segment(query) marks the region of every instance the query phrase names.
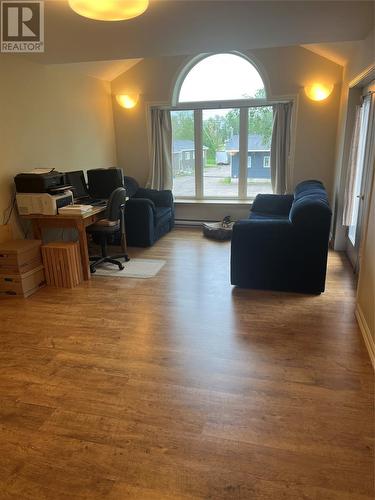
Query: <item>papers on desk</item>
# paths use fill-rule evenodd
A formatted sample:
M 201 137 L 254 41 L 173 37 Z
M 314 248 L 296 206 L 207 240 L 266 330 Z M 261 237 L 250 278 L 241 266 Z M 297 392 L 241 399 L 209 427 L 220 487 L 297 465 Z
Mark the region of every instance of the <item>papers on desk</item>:
M 91 205 L 73 204 L 75 205 L 70 205 L 62 207 L 58 209 L 59 214 L 66 215 L 80 215 L 85 213 L 93 209 L 93 206 Z
M 29 174 L 33 174 L 44 175 L 50 173 L 54 171 L 54 168 L 35 168 L 30 171 L 24 172 L 23 173 Z

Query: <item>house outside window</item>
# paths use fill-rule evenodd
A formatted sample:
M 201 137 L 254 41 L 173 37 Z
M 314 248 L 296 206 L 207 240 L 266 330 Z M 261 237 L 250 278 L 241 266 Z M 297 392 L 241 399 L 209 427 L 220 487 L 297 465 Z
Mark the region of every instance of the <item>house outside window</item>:
M 259 192 L 268 193 L 272 192 L 270 170 L 266 165 L 265 156 L 270 156 L 273 115 L 272 106 L 267 104 L 264 84 L 256 68 L 246 58 L 233 54 L 219 54 L 206 57 L 195 65 L 186 76 L 181 86 L 177 106 L 171 110 L 173 159 L 173 192 L 176 198 L 215 199 L 253 199 Z M 189 153 L 183 158 L 182 152 Z M 228 101 L 235 103 L 232 107 Z

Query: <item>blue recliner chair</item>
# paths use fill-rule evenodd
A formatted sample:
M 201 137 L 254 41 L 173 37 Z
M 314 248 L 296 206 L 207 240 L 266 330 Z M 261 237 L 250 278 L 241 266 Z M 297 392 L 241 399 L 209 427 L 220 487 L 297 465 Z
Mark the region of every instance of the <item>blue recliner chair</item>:
M 249 219 L 237 221 L 233 228 L 231 247 L 231 285 L 247 288 L 276 290 L 314 294 L 319 294 L 324 291 L 331 215 L 327 194 L 321 181 L 309 180 L 297 185 L 294 195 L 278 195 L 258 194 L 254 201 Z

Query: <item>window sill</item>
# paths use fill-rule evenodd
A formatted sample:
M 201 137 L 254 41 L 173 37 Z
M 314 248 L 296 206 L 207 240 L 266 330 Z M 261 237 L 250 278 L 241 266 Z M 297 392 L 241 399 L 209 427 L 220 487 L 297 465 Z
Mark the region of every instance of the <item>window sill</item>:
M 203 204 L 224 205 L 237 205 L 249 206 L 253 203 L 254 199 L 243 200 L 223 199 L 191 199 L 175 198 L 174 201 L 175 204 L 185 205 L 192 204 L 196 205 L 199 204 Z

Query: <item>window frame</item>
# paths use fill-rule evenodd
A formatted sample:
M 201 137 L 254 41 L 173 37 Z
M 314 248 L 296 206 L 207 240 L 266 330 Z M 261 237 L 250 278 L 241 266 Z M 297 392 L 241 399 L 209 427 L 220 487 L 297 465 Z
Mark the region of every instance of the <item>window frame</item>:
M 205 101 L 186 103 L 180 103 L 175 106 L 167 106 L 163 108 L 171 111 L 193 111 L 194 117 L 195 168 L 195 196 L 174 196 L 177 201 L 182 200 L 192 201 L 196 202 L 213 201 L 213 200 L 231 202 L 248 202 L 254 200 L 254 196 L 247 196 L 247 189 L 248 129 L 249 109 L 253 107 L 271 107 L 275 104 L 290 102 L 293 98 L 283 99 L 254 99 L 250 98 L 241 100 L 211 101 Z M 237 197 L 219 196 L 204 196 L 203 155 L 203 109 L 240 109 L 240 114 L 239 175 L 238 180 L 239 186 Z
M 258 71 L 263 81 L 266 95 L 264 98 L 248 98 L 240 100 L 212 101 L 200 101 L 179 103 L 178 100 L 181 86 L 186 76 L 193 66 L 206 57 L 213 54 L 208 53 L 196 55 L 182 65 L 178 71 L 170 88 L 169 98 L 162 100 L 145 100 L 145 118 L 147 134 L 148 150 L 148 156 L 151 161 L 153 152 L 152 137 L 151 112 L 154 108 L 172 111 L 203 109 L 237 108 L 257 106 L 270 106 L 281 103 L 292 103 L 291 130 L 291 135 L 290 150 L 287 168 L 287 174 L 288 182 L 292 183 L 294 172 L 296 148 L 296 134 L 297 118 L 299 114 L 299 93 L 289 94 L 273 94 L 271 90 L 268 76 L 260 61 L 236 51 L 225 52 L 239 55 L 249 61 Z M 253 196 L 246 197 L 242 196 L 234 198 L 222 198 L 216 197 L 211 199 L 198 197 L 196 191 L 195 196 L 186 196 L 176 197 L 176 203 L 187 204 L 192 203 L 197 204 L 206 202 L 211 203 L 222 202 L 226 204 L 236 204 L 240 203 L 247 204 L 253 200 Z M 245 159 L 248 151 L 243 151 Z M 243 186 L 247 191 L 247 186 Z
M 271 163 L 271 156 L 269 155 L 265 155 L 263 158 L 263 168 L 270 168 L 271 166 L 270 161 Z M 268 165 L 265 164 L 265 159 L 268 158 Z

